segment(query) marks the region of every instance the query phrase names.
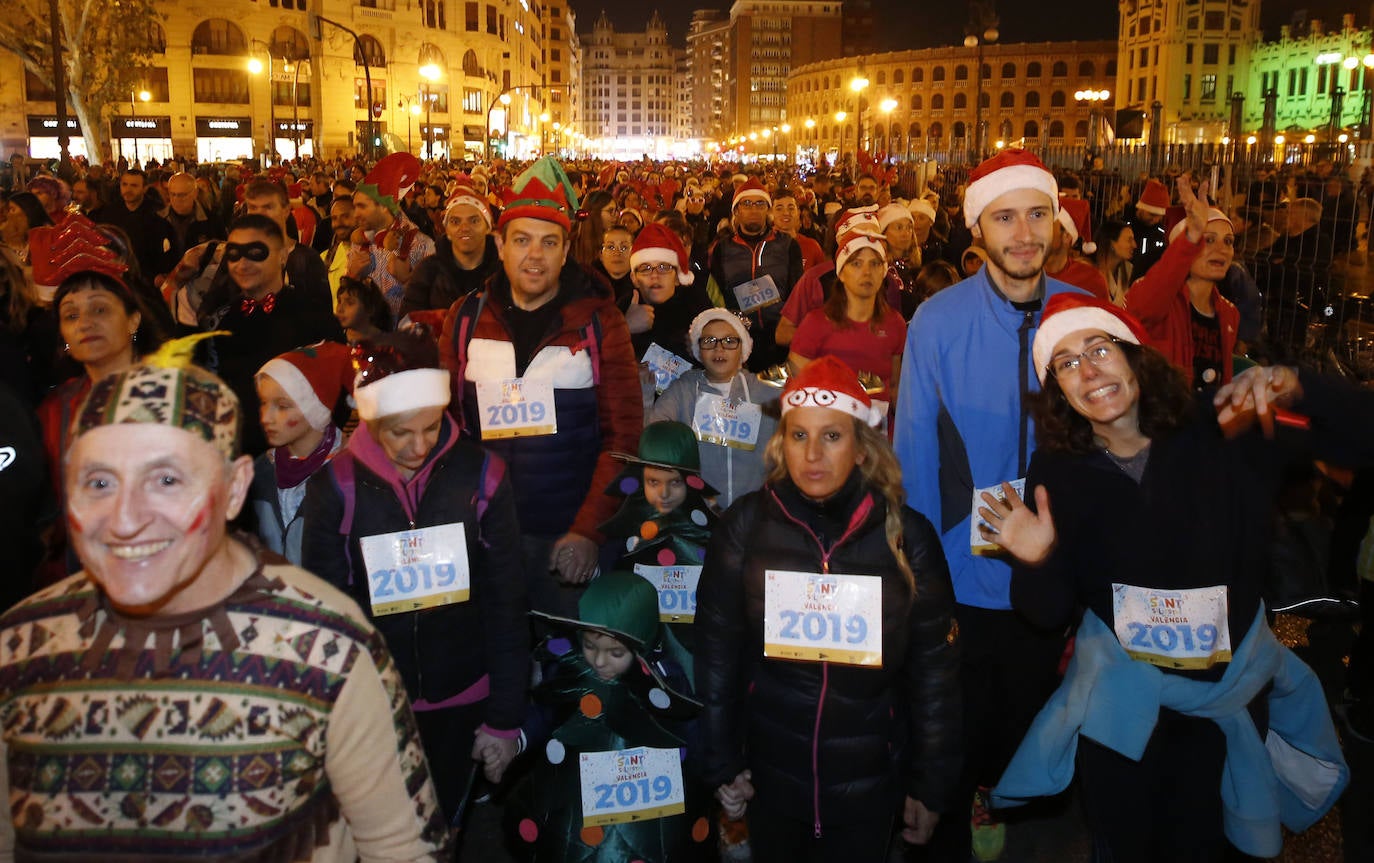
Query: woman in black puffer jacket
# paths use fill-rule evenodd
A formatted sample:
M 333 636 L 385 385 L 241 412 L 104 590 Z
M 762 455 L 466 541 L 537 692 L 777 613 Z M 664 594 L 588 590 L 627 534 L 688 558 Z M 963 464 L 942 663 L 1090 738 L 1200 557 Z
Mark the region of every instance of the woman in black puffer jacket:
M 885 437 L 868 424 L 879 421 L 853 372 L 840 361 L 824 356 L 791 380 L 782 396 L 782 421 L 766 452 L 771 473 L 763 489 L 738 501 L 726 514 L 712 537 L 698 588 L 696 686 L 704 705 L 702 766 L 729 818 L 739 819 L 748 808 L 750 839 L 757 860 L 843 859 L 849 863 L 885 860 L 894 816 L 901 811 L 906 841 L 924 843 L 950 799 L 960 769 L 957 637 L 950 580 L 937 535 L 926 519 L 901 504 L 900 470 Z

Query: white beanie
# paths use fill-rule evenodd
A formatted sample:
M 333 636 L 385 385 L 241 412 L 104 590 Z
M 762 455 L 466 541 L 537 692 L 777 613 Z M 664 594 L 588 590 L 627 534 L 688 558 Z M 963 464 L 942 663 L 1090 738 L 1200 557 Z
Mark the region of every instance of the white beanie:
M 730 324 L 736 331 L 741 340 L 741 363 L 747 361 L 752 351 L 753 341 L 743 320 L 732 312 L 722 308 L 713 307 L 699 313 L 692 321 L 689 327 L 689 349 L 696 360 L 701 362 L 701 352 L 699 344 L 705 325 L 715 321 L 723 321 Z

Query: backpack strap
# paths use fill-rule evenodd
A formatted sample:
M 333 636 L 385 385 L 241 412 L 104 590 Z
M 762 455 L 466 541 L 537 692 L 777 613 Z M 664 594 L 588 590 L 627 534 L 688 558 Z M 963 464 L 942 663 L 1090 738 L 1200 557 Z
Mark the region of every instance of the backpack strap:
M 356 499 L 356 490 L 354 458 L 348 450 L 342 449 L 331 459 L 332 475 L 343 500 L 343 511 L 338 531 L 344 542 L 345 555 L 348 565 L 348 582 L 351 587 L 353 581 L 353 574 L 350 543 L 350 535 L 354 518 Z
M 475 501 L 477 539 L 485 547 L 490 547 L 482 535 L 482 521 L 497 490 L 506 473 L 506 465 L 504 460 L 490 452 L 486 452 L 480 470 L 478 488 Z

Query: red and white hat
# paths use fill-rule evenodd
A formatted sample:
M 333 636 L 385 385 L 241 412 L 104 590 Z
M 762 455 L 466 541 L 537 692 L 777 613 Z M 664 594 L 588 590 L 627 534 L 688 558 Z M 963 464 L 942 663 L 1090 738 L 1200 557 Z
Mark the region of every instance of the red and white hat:
M 661 223 L 649 223 L 642 228 L 635 238 L 630 255 L 630 265 L 632 270 L 641 264 L 668 263 L 677 268 L 677 280 L 680 285 L 689 285 L 695 280 L 690 268 L 690 259 L 679 237 L 671 230 Z
M 771 206 L 772 199 L 770 194 L 757 178 L 751 178 L 735 189 L 732 199 L 732 209 L 737 206 L 743 201 L 752 198 L 762 200 Z
M 733 327 L 741 340 L 741 363 L 746 362 L 752 353 L 753 341 L 749 332 L 749 320 L 725 308 L 713 307 L 700 312 L 692 321 L 689 327 L 688 344 L 694 359 L 701 361 L 701 352 L 699 344 L 705 326 L 715 321 L 722 321 Z
M 908 207 L 898 203 L 894 202 L 880 208 L 877 213 L 878 226 L 880 231 L 885 232 L 887 228 L 896 222 L 903 220 L 914 221 L 911 211 Z
M 1091 215 L 1089 203 L 1085 200 L 1069 198 L 1061 198 L 1058 220 L 1074 241 L 1082 240 L 1081 249 L 1084 254 L 1091 255 L 1096 251 L 1097 245 L 1092 241 L 1091 230 Z
M 866 232 L 861 229 L 841 236 L 837 242 L 836 263 L 835 267 L 837 273 L 843 269 L 849 258 L 863 249 L 873 249 L 883 261 L 887 262 L 887 247 L 881 238 Z
M 360 419 L 366 421 L 431 407 L 446 407 L 450 400 L 450 373 L 439 367 L 438 346 L 432 331 L 424 324 L 416 324 L 406 329 L 357 343 L 351 353 L 355 372 L 354 397 Z
M 330 424 L 333 408 L 341 395 L 351 388 L 353 377 L 349 348 L 341 343 L 322 341 L 314 344 L 289 351 L 270 360 L 258 370 L 257 375 L 269 377 L 276 381 L 295 403 L 312 429 L 322 431 Z
M 371 198 L 394 214 L 400 212 L 400 202 L 418 179 L 421 171 L 420 159 L 409 153 L 394 153 L 380 159 L 358 187 L 357 191 Z
M 489 230 L 493 227 L 493 220 L 489 204 L 473 187 L 465 185 L 459 185 L 449 197 L 445 210 L 446 214 L 456 206 L 465 205 L 475 208 L 482 216 Z
M 1153 214 L 1163 216 L 1170 204 L 1170 195 L 1166 186 L 1157 179 L 1149 179 L 1143 189 L 1139 200 L 1136 205 L 1136 209 Z
M 909 211 L 913 214 L 920 213 L 926 216 L 931 222 L 935 222 L 936 216 L 935 207 L 928 201 L 923 198 L 916 198 L 911 201 L 909 205 Z
M 1215 221 L 1220 221 L 1224 222 L 1234 230 L 1233 224 L 1227 214 L 1221 210 L 1214 207 L 1208 209 L 1206 222 L 1209 224 Z M 1179 235 L 1183 233 L 1186 228 L 1187 222 L 1185 218 L 1176 223 L 1170 230 L 1168 237 L 1168 242 L 1171 243 L 1175 241 Z
M 881 235 L 883 230 L 879 227 L 878 208 L 876 204 L 867 206 L 850 208 L 842 213 L 836 225 L 835 232 L 837 238 L 852 233 L 866 233 L 876 237 Z
M 1047 302 L 1033 342 L 1033 359 L 1039 381 L 1043 385 L 1046 379 L 1050 361 L 1059 342 L 1070 333 L 1087 329 L 1097 329 L 1123 341 L 1139 345 L 1146 342 L 1147 336 L 1141 324 L 1132 316 L 1120 308 L 1090 295 L 1073 292 L 1054 294 Z
M 871 398 L 860 383 L 856 374 L 848 365 L 831 355 L 824 355 L 806 366 L 802 371 L 788 380 L 780 399 L 781 414 L 785 416 L 791 409 L 799 407 L 822 407 L 840 411 L 856 418 L 871 426 L 878 426 L 885 414 L 885 410 L 874 407 Z
M 1058 187 L 1054 176 L 1034 154 L 1019 148 L 1007 148 L 978 165 L 970 175 L 964 198 L 965 226 L 972 228 L 987 205 L 1007 192 L 1023 189 L 1040 190 L 1049 197 L 1056 212 L 1058 207 Z

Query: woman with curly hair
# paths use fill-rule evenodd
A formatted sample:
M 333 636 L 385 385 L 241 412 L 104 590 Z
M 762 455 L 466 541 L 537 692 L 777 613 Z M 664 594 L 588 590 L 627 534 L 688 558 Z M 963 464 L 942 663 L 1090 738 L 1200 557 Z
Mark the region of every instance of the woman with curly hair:
M 829 355 L 816 360 L 790 379 L 781 397 L 781 421 L 766 450 L 768 477 L 764 487 L 735 501 L 713 533 L 697 590 L 695 678 L 701 701 L 702 770 L 730 820 L 747 815 L 755 859 L 884 861 L 898 814 L 904 840 L 924 844 L 942 813 L 951 811 L 959 770 L 960 715 L 952 589 L 938 536 L 926 519 L 904 506 L 900 467 L 884 435 L 874 427 L 881 417 L 851 369 Z
M 590 192 L 581 204 L 572 234 L 572 257 L 585 268 L 592 268 L 600 258 L 605 231 L 616 223 L 619 212 L 619 206 L 609 192 L 600 189 Z
M 1286 367 L 1251 368 L 1217 393 L 1214 402 L 1192 394 L 1184 373 L 1146 342 L 1144 327 L 1124 310 L 1094 298 L 1066 293 L 1049 299 L 1033 345 L 1034 363 L 1043 386 L 1035 407 L 1037 446 L 1025 480 L 1035 499 L 1032 510 L 1005 484 L 1002 499 L 984 493 L 979 532 L 1015 557 L 1010 596 L 1014 608 L 1039 627 L 1064 627 L 1081 612 L 1075 654 L 1060 688 L 1043 709 L 994 792 L 994 804 L 1011 805 L 1064 789 L 1076 769 L 1097 858 L 1117 863 L 1156 860 L 1218 861 L 1226 858 L 1228 840 L 1246 854 L 1271 858 L 1281 851 L 1280 823 L 1297 832 L 1315 822 L 1338 797 L 1348 777 L 1320 686 L 1312 672 L 1275 640 L 1264 613 L 1261 591 L 1268 565 L 1270 514 L 1288 456 L 1299 443 L 1347 465 L 1374 461 L 1367 423 L 1350 420 L 1349 392 L 1324 379 Z M 1271 435 L 1276 417 L 1282 423 L 1277 442 L 1253 427 L 1257 419 Z M 1275 409 L 1300 406 L 1305 419 Z M 1311 426 L 1301 434 L 1287 424 Z

